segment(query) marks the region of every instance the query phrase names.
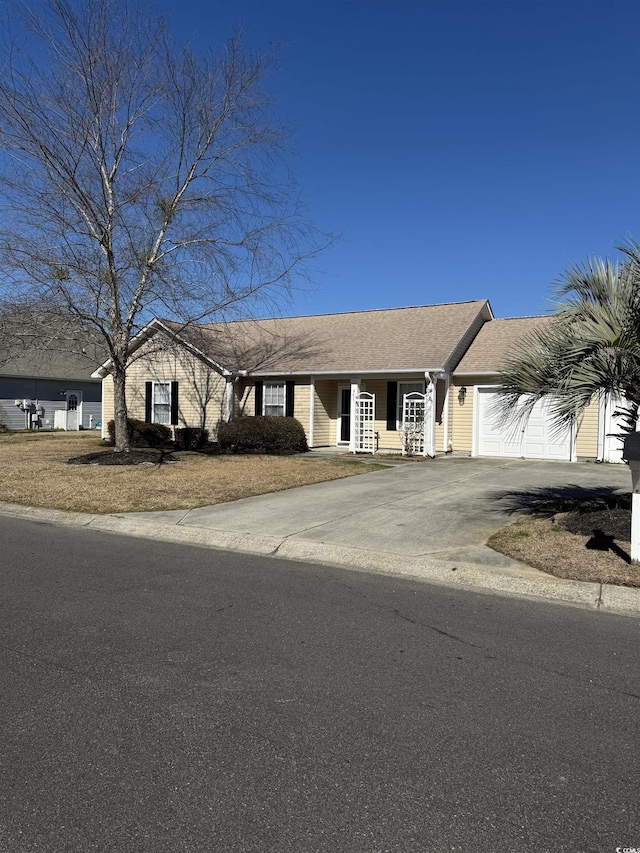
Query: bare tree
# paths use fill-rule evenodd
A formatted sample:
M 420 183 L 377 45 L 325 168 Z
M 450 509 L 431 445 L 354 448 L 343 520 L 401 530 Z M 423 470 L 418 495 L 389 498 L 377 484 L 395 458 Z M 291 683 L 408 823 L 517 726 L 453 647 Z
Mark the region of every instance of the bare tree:
M 188 46 L 176 47 L 164 20 L 152 18 L 124 0 L 44 0 L 24 15 L 29 39 L 21 50 L 13 38 L 5 46 L 0 66 L 0 201 L 4 212 L 0 240 L 0 263 L 5 291 L 12 299 L 19 292 L 55 305 L 99 330 L 104 338 L 114 380 L 116 450 L 128 450 L 126 384 L 130 340 L 154 313 L 183 323 L 253 314 L 257 300 L 274 300 L 287 291 L 308 260 L 328 243 L 304 218 L 282 156 L 286 136 L 271 116 L 272 99 L 263 90 L 264 77 L 273 69 L 277 54 L 248 55 L 234 37 L 219 54 L 198 55 Z

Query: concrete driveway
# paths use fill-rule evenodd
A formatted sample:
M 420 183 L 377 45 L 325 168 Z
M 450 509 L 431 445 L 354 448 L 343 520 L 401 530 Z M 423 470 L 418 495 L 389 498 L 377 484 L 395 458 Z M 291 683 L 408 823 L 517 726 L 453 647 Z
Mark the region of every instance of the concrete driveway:
M 407 463 L 366 475 L 308 486 L 220 505 L 185 511 L 128 514 L 127 517 L 190 528 L 268 538 L 273 542 L 307 542 L 407 557 L 456 555 L 458 559 L 486 560 L 478 550 L 491 534 L 513 520 L 514 514 L 547 496 L 549 489 L 569 494 L 605 493 L 630 489 L 630 476 L 627 466 L 514 460 L 443 457 L 432 461 Z

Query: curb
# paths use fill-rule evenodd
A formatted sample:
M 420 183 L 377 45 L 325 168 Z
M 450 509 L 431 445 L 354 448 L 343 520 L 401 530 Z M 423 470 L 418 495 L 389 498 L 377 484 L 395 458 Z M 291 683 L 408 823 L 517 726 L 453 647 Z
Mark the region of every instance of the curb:
M 35 508 L 12 504 L 0 503 L 0 515 L 68 527 L 78 527 L 126 536 L 310 563 L 318 563 L 338 568 L 410 578 L 453 588 L 462 588 L 489 595 L 498 594 L 631 616 L 640 616 L 640 588 L 636 588 L 560 579 L 514 561 L 508 561 L 500 565 L 490 565 L 486 561 L 468 562 L 469 553 L 417 556 L 404 556 L 315 542 L 309 540 L 240 533 L 163 523 L 120 515 L 96 515 Z

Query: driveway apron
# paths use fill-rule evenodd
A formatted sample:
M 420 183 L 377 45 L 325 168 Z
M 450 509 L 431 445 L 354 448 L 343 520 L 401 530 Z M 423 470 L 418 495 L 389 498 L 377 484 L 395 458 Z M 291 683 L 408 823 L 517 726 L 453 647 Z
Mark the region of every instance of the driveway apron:
M 533 500 L 543 499 L 548 489 L 561 489 L 565 494 L 605 493 L 630 490 L 630 476 L 627 466 L 497 459 L 444 458 L 423 462 L 410 462 L 370 474 L 308 486 L 189 511 L 130 513 L 130 517 L 217 531 L 271 536 L 408 556 L 418 556 L 483 544 L 491 534 L 513 520 L 518 512 Z

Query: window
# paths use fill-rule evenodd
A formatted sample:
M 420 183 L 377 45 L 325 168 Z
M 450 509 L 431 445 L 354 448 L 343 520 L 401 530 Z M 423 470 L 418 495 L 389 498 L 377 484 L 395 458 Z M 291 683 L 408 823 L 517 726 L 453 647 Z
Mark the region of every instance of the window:
M 397 429 L 400 430 L 402 428 L 404 395 L 416 392 L 423 394 L 425 393 L 425 382 L 398 382 L 397 409 Z
M 145 381 L 145 423 L 157 423 L 165 425 L 177 425 L 179 416 L 179 381 Z
M 171 425 L 171 383 L 167 382 L 153 382 L 152 422 L 167 425 Z
M 265 382 L 263 388 L 263 414 L 266 416 L 285 416 L 286 390 L 285 383 L 271 383 Z

